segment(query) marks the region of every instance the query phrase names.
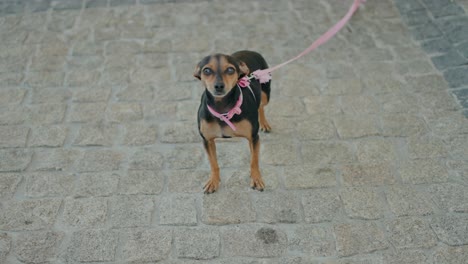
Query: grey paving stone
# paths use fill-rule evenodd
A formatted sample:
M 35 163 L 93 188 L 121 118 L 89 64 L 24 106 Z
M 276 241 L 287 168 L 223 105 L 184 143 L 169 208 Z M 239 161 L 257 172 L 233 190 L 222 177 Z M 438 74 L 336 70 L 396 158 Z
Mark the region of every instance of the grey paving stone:
M 4 89 L 0 90 L 0 103 L 1 105 L 12 104 L 16 105 L 21 103 L 26 93 L 26 90 L 18 87 L 14 87 L 16 88 Z
M 315 142 L 311 143 L 306 143 L 302 144 L 301 148 L 302 158 L 308 161 L 308 164 L 315 166 L 320 166 L 324 164 L 346 163 L 350 163 L 355 160 L 353 153 L 349 144 L 342 142 L 331 143 L 327 142 L 320 142 L 316 143 Z
M 468 246 L 461 246 L 459 247 L 444 247 L 437 249 L 433 255 L 433 261 L 436 263 L 459 264 L 463 264 L 466 260 L 468 256 Z
M 338 98 L 335 97 L 337 96 L 308 96 L 303 99 L 307 113 L 312 115 L 315 114 L 324 114 L 326 115 L 337 114 L 341 113 Z M 334 93 L 331 90 L 330 93 Z M 338 80 L 342 80 L 340 79 L 335 79 Z M 352 81 L 351 84 L 352 86 Z
M 22 174 L 14 173 L 0 173 L 0 198 L 3 200 L 7 200 L 11 198 L 12 198 L 16 191 L 18 185 L 22 179 Z
M 448 42 L 445 38 L 441 37 L 443 38 L 434 39 L 426 41 L 422 43 L 421 42 L 421 46 L 424 50 L 425 51 L 430 54 L 439 53 L 445 53 L 449 51 L 453 48 L 450 42 Z
M 434 217 L 431 222 L 431 226 L 437 236 L 442 242 L 451 246 L 460 246 L 468 244 L 468 218 L 461 216 L 444 216 L 442 217 Z
M 161 125 L 161 136 L 160 141 L 166 143 L 195 143 L 202 142 L 198 130 L 197 125 L 192 122 L 172 122 L 170 123 L 165 123 Z
M 306 192 L 301 198 L 301 202 L 304 212 L 304 219 L 306 223 L 311 223 L 330 222 L 339 217 L 342 206 L 342 202 L 337 194 L 331 189 L 319 189 Z
M 332 229 L 329 227 L 325 227 L 313 225 L 300 225 L 294 228 L 293 234 L 288 236 L 289 245 L 288 248 L 290 250 L 296 250 L 300 252 L 304 253 L 312 257 L 325 257 L 332 256 L 336 253 L 335 250 L 335 243 Z
M 430 158 L 435 158 L 446 157 L 448 154 L 448 148 L 443 140 L 433 137 L 412 137 L 407 140 L 408 151 L 410 158 L 414 159 L 421 158 L 425 159 Z
M 386 162 L 390 162 L 396 158 L 397 154 L 396 147 L 393 141 L 380 138 L 370 139 L 366 141 L 359 142 L 357 146 L 357 158 L 359 162 L 366 164 L 379 163 Z
M 431 19 L 428 14 L 428 12 L 424 9 L 420 9 L 416 10 L 412 10 L 407 12 L 402 17 L 402 19 L 407 25 L 412 26 L 416 26 L 425 24 L 431 21 Z
M 5 261 L 6 257 L 10 251 L 12 242 L 11 243 L 12 239 L 7 233 L 0 233 L 0 261 Z
M 31 131 L 31 138 L 29 142 L 29 147 L 59 147 L 63 146 L 69 131 L 68 127 L 63 125 L 43 125 L 41 126 L 33 127 Z
M 298 201 L 298 197 L 292 193 L 288 192 L 276 192 L 274 193 L 265 193 L 258 196 L 254 196 L 253 200 L 253 204 L 256 209 L 257 215 L 257 221 L 267 223 L 296 223 L 301 222 L 300 208 Z
M 253 225 L 247 226 L 230 226 L 221 231 L 222 242 L 224 246 L 223 249 L 223 254 L 229 256 L 238 257 L 242 256 L 249 257 L 264 257 L 268 258 L 281 256 L 286 251 L 288 242 L 286 234 L 282 230 L 275 226 Z
M 32 152 L 26 149 L 0 149 L 0 171 L 3 172 L 17 171 L 21 171 L 25 170 L 28 165 L 31 161 L 32 156 Z
M 171 252 L 171 242 L 173 238 L 173 231 L 166 229 L 159 229 L 133 230 L 125 231 L 122 237 L 126 238 L 122 246 L 122 257 L 125 262 L 135 262 L 139 263 L 144 262 L 157 262 L 166 259 Z
M 383 218 L 384 214 L 384 205 L 380 197 L 378 192 L 375 188 L 361 187 L 356 187 L 352 188 L 348 188 L 340 190 L 340 195 L 346 214 L 351 218 L 371 220 Z
M 162 168 L 164 163 L 164 156 L 160 152 L 155 149 L 147 148 L 143 148 L 145 149 L 140 149 L 135 152 L 130 159 L 129 170 L 157 170 Z
M 290 165 L 297 164 L 299 158 L 297 154 L 297 147 L 294 143 L 290 142 L 277 142 L 273 143 L 268 143 L 263 144 L 260 150 L 260 159 L 267 164 L 274 165 Z
M 376 117 L 373 115 L 362 114 L 358 116 L 354 114 L 346 114 L 335 117 L 334 121 L 339 137 L 343 139 L 358 138 L 376 136 L 380 134 L 379 127 L 378 129 Z M 365 105 L 362 106 L 365 107 Z
M 126 145 L 135 146 L 140 146 L 151 145 L 156 143 L 158 132 L 158 127 L 155 125 L 138 124 L 134 124 L 130 126 L 127 126 L 123 143 Z
M 429 183 L 436 183 L 447 182 L 449 178 L 449 174 L 446 167 L 438 160 L 430 159 L 425 159 L 419 160 L 408 161 L 401 164 L 400 175 L 404 183 L 418 184 Z
M 451 43 L 455 44 L 463 42 L 468 40 L 468 32 L 466 32 L 466 28 L 468 25 L 468 17 L 464 16 L 460 16 L 451 18 L 443 19 L 439 19 L 436 21 L 437 25 Z
M 325 139 L 323 140 L 334 138 L 336 133 L 335 128 L 332 121 L 328 118 L 321 117 L 317 118 L 313 117 L 312 118 L 308 118 L 304 120 L 300 120 L 296 125 L 297 133 L 299 134 L 299 138 L 303 140 L 318 140 Z
M 313 188 L 332 187 L 337 185 L 335 171 L 331 168 L 323 167 L 325 168 L 320 168 L 309 166 L 292 166 L 288 167 L 285 167 L 284 174 L 284 184 L 287 189 L 308 189 Z
M 456 47 L 456 48 L 459 52 L 461 54 L 466 58 L 468 58 L 468 40 L 467 42 L 460 44 L 457 46 Z
M 69 198 L 65 199 L 64 203 L 63 220 L 64 224 L 69 227 L 82 228 L 92 228 L 103 227 L 107 220 L 108 203 L 106 198 L 87 198 L 79 199 Z
M 28 112 L 29 120 L 32 124 L 44 125 L 45 124 L 56 124 L 61 123 L 64 119 L 66 109 L 66 105 L 62 104 L 35 104 L 37 105 L 32 105 L 27 108 Z
M 170 197 L 164 197 L 159 200 L 159 223 L 162 225 L 184 225 L 188 226 L 197 225 L 197 219 L 196 200 L 194 196 L 184 195 L 178 195 Z
M 57 197 L 64 197 L 69 195 L 73 189 L 75 177 L 69 173 L 61 172 L 35 172 L 35 173 L 24 174 L 25 182 L 25 188 L 24 193 L 27 197 L 32 198 Z
M 344 78 L 342 79 L 332 79 L 328 80 L 328 84 L 325 90 L 324 91 L 325 94 L 330 95 L 357 94 L 358 94 L 362 91 L 363 87 L 363 85 L 362 81 L 356 78 L 354 79 L 348 79 Z M 316 98 L 325 98 L 322 96 L 318 97 Z
M 361 165 L 348 165 L 341 167 L 341 175 L 343 182 L 345 186 L 374 186 L 391 185 L 396 183 L 395 174 L 391 166 L 386 164 L 378 163 L 377 164 Z
M 442 55 L 433 57 L 431 59 L 434 64 L 436 68 L 442 71 L 446 69 L 459 66 L 464 65 L 468 62 L 468 60 L 460 55 L 456 50 L 451 50 L 446 53 Z
M 106 102 L 109 98 L 111 93 L 111 89 L 110 88 L 102 87 L 78 87 L 73 89 L 73 96 L 72 101 L 75 102 L 89 103 L 94 102 Z
M 2 112 L 0 112 L 0 125 L 17 125 L 22 124 L 28 119 L 27 112 L 25 108 L 21 106 L 17 106 L 13 105 L 14 106 L 10 106 L 2 107 Z
M 64 72 L 56 71 L 32 71 L 27 74 L 26 78 L 25 83 L 33 87 L 59 87 L 63 85 L 65 76 Z M 15 79 L 22 76 L 14 75 L 8 76 L 8 75 L 4 77 L 6 77 L 8 82 L 15 82 Z
M 388 248 L 389 244 L 386 240 L 384 232 L 373 222 L 363 222 L 359 223 L 354 223 L 350 224 L 346 223 L 333 225 L 336 242 L 336 248 L 338 256 L 342 257 L 354 255 L 360 253 L 368 253 Z
M 169 152 L 166 157 L 168 158 L 166 160 L 168 168 L 173 169 L 184 169 L 195 168 L 199 166 L 202 162 L 203 158 L 206 156 L 205 152 L 201 146 L 177 146 Z
M 416 40 L 427 40 L 440 37 L 443 33 L 442 32 L 434 23 L 430 22 L 420 26 L 414 27 L 411 31 L 411 32 L 413 36 Z
M 430 227 L 429 223 L 423 219 L 410 217 L 411 218 L 398 218 L 393 220 L 387 221 L 386 226 L 387 232 L 389 235 L 389 241 L 395 248 L 400 249 L 428 248 L 435 246 L 437 244 L 437 240 L 433 232 Z
M 3 230 L 19 231 L 36 230 L 51 228 L 55 222 L 58 214 L 60 205 L 62 201 L 59 199 L 43 199 L 39 200 L 12 201 L 3 203 L 3 207 L 0 213 L 0 229 Z
M 194 170 L 188 169 L 190 170 L 172 170 L 168 175 L 168 188 L 169 192 L 174 193 L 197 193 L 201 192 L 205 182 L 208 180 L 210 174 L 210 170 Z
M 247 143 L 243 140 L 237 140 L 234 142 L 223 142 L 216 145 L 217 151 L 218 163 L 221 168 L 233 167 L 237 168 L 249 164 L 250 160 L 250 150 Z
M 398 8 L 401 11 L 399 12 L 405 13 L 409 11 L 416 10 L 420 10 L 424 8 L 424 6 L 417 0 L 411 0 L 407 1 L 403 0 L 395 0 L 395 3 Z
M 70 122 L 99 122 L 104 120 L 104 113 L 107 106 L 105 103 L 75 103 L 71 105 L 71 112 L 68 118 Z
M 108 0 L 87 0 L 85 4 L 85 7 L 88 8 L 105 7 L 107 7 L 107 4 Z
M 30 129 L 28 127 L 18 126 L 0 126 L 0 148 L 16 148 L 25 147 L 26 143 L 26 140 Z
M 143 194 L 147 195 L 152 194 L 159 194 L 163 189 L 166 176 L 164 172 L 160 171 L 154 171 L 150 170 L 146 171 L 130 170 L 120 178 L 120 182 L 118 190 L 119 193 L 128 195 L 135 194 Z
M 216 258 L 220 255 L 220 240 L 221 242 L 219 231 L 213 228 L 183 228 L 175 231 L 174 237 L 175 251 L 178 258 L 188 259 L 205 260 Z
M 107 109 L 107 117 L 109 122 L 118 123 L 142 120 L 143 116 L 143 112 L 141 104 L 137 103 L 115 103 L 109 105 Z
M 76 146 L 106 146 L 108 147 L 113 145 L 116 138 L 118 134 L 118 127 L 114 125 L 94 124 L 83 124 L 80 128 L 78 134 L 74 140 L 72 144 Z
M 431 74 L 427 75 L 411 76 L 406 76 L 405 78 L 408 83 L 412 88 L 414 91 L 423 92 L 432 92 L 441 91 L 445 90 L 447 86 L 447 82 L 444 79 L 442 75 L 436 74 Z
M 110 0 L 110 6 L 115 6 L 130 5 L 135 4 L 135 0 Z
M 109 149 L 94 149 L 85 151 L 82 157 L 78 163 L 77 162 L 76 169 L 80 172 L 88 172 L 111 171 L 120 169 L 121 165 L 125 158 L 125 154 L 122 152 Z
M 54 10 L 59 10 L 76 9 L 81 9 L 83 1 L 77 0 L 79 1 L 73 0 L 62 0 L 58 1 L 52 1 L 51 5 L 53 6 Z
M 73 233 L 69 246 L 65 255 L 65 260 L 69 261 L 86 262 L 93 262 L 114 261 L 115 257 L 118 240 L 118 230 L 91 229 L 87 229 L 85 230 L 81 230 Z
M 72 168 L 76 161 L 81 155 L 81 151 L 74 149 L 63 149 L 59 148 L 57 149 L 43 149 L 35 151 L 34 160 L 30 168 L 34 171 L 64 171 Z
M 428 191 L 433 200 L 439 208 L 445 211 L 454 212 L 458 212 L 462 213 L 468 211 L 468 194 L 465 187 L 461 185 L 453 183 L 447 183 L 443 184 L 437 184 L 431 185 L 428 189 Z
M 435 18 L 437 19 L 438 18 L 450 16 L 464 15 L 465 13 L 465 11 L 460 6 L 453 2 L 441 8 L 432 8 L 430 11 L 434 17 Z
M 32 90 L 32 94 L 31 101 L 32 104 L 51 103 L 58 103 L 56 104 L 65 103 L 70 97 L 71 99 L 71 91 L 66 89 L 60 88 L 37 88 Z
M 109 196 L 116 193 L 118 186 L 120 177 L 118 173 L 106 172 L 92 172 L 88 173 L 81 173 L 75 187 L 74 195 L 77 197 L 104 196 Z
M 468 67 L 461 66 L 463 67 L 460 67 L 449 69 L 443 73 L 445 78 L 449 84 L 450 88 L 456 88 L 465 86 L 468 82 L 468 77 L 466 73 L 468 71 Z
M 385 191 L 386 199 L 389 205 L 392 212 L 399 217 L 403 216 L 407 216 L 428 215 L 433 213 L 435 206 L 427 193 L 416 190 L 411 186 L 399 185 L 395 185 L 390 187 Z
M 153 213 L 155 205 L 152 197 L 148 196 L 114 196 L 110 202 L 110 211 L 109 215 L 112 227 L 122 228 L 125 227 L 140 227 L 149 226 L 151 221 L 151 217 Z
M 418 263 L 416 264 L 430 263 L 430 257 L 426 255 L 424 251 L 422 250 L 404 250 L 400 251 L 396 252 L 398 253 L 393 253 L 385 254 L 384 257 L 384 263 L 395 264 L 405 264 Z
M 130 101 L 139 101 L 137 102 L 145 101 L 149 101 L 153 99 L 153 89 L 152 85 L 147 84 L 145 85 L 138 85 L 130 84 L 130 86 L 117 93 L 116 96 L 118 100 L 123 102 Z
M 254 222 L 256 219 L 256 213 L 251 200 L 248 194 L 244 192 L 232 191 L 222 192 L 220 191 L 213 194 L 203 196 L 202 212 L 201 219 L 205 224 L 220 225 Z M 199 191 L 203 191 L 201 187 Z
M 43 263 L 47 262 L 52 261 L 58 257 L 60 243 L 61 243 L 64 237 L 64 233 L 60 232 L 43 231 L 36 233 L 20 233 L 16 239 L 14 244 L 15 254 L 20 261 L 30 263 Z

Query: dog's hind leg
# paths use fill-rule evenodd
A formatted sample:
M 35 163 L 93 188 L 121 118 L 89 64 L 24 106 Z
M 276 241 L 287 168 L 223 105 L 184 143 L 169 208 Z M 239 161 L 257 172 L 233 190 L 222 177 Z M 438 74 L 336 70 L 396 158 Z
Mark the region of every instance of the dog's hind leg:
M 268 98 L 266 93 L 262 91 L 261 94 L 261 102 L 259 108 L 259 120 L 260 130 L 265 132 L 269 132 L 271 131 L 271 127 L 268 122 L 265 115 L 264 108 L 268 103 Z
M 264 183 L 261 176 L 259 168 L 259 155 L 260 143 L 258 134 L 253 138 L 249 139 L 249 143 L 251 154 L 251 183 L 250 185 L 252 189 L 257 189 L 255 190 L 263 191 L 265 187 Z

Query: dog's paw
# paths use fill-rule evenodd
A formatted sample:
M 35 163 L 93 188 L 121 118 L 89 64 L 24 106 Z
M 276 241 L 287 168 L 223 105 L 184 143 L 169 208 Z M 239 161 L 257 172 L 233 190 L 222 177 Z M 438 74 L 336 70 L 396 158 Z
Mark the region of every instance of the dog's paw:
M 267 121 L 263 121 L 265 122 L 260 122 L 260 129 L 262 132 L 269 133 L 271 131 L 271 127 Z
M 218 190 L 220 181 L 216 179 L 210 178 L 206 184 L 205 185 L 203 189 L 205 194 L 211 194 L 217 191 Z
M 256 175 L 252 175 L 251 177 L 251 180 L 250 187 L 255 190 L 262 191 L 264 190 L 265 186 L 265 185 L 260 175 L 260 174 Z

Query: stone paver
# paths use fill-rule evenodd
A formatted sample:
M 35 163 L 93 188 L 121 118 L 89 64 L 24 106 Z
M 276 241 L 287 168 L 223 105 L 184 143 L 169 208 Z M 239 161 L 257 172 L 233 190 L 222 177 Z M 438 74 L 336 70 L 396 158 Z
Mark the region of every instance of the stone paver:
M 273 129 L 270 133 L 261 133 L 260 166 L 266 186 L 264 193 L 249 189 L 250 154 L 246 140 L 223 139 L 216 145 L 222 180 L 219 192 L 206 196 L 201 191 L 211 171 L 197 129 L 196 114 L 203 88 L 192 75 L 195 64 L 206 55 L 217 52 L 228 53 L 243 49 L 258 50 L 272 66 L 296 55 L 343 16 L 352 0 L 234 1 L 204 0 L 179 1 L 157 0 L 0 0 L 0 263 L 82 263 L 243 264 L 448 263 L 465 264 L 468 257 L 468 32 L 468 0 L 368 0 L 338 35 L 309 55 L 273 73 L 272 94 L 266 113 Z

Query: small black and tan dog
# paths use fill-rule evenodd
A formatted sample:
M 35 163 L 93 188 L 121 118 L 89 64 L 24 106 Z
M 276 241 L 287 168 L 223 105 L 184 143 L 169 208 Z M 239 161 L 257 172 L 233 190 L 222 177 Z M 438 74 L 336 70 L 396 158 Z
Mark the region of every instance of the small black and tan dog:
M 238 51 L 231 55 L 217 54 L 206 57 L 199 62 L 195 69 L 194 76 L 203 82 L 205 89 L 198 112 L 198 126 L 209 160 L 211 168 L 210 178 L 204 187 L 204 192 L 209 194 L 214 192 L 218 189 L 220 181 L 219 168 L 217 160 L 215 138 L 245 137 L 249 142 L 251 155 L 251 187 L 262 192 L 265 186 L 259 170 L 259 153 L 260 143 L 258 134 L 259 129 L 268 133 L 271 129 L 265 117 L 264 108 L 268 103 L 270 96 L 270 81 L 261 84 L 253 77 L 250 82 L 250 87 L 243 88 L 237 83 L 241 78 L 256 70 L 269 68 L 266 61 L 260 54 L 252 51 Z M 227 122 L 214 113 L 225 115 L 230 114 Z M 231 112 L 237 108 L 234 114 Z

